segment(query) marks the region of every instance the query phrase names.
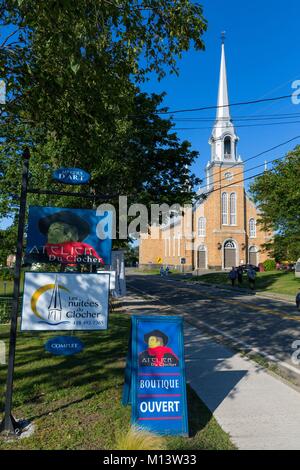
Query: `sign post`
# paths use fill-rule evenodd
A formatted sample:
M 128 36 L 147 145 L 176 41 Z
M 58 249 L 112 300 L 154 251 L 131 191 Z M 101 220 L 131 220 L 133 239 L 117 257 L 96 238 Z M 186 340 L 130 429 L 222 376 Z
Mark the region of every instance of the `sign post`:
M 14 278 L 13 297 L 11 317 L 9 348 L 8 366 L 6 390 L 4 418 L 0 426 L 0 432 L 5 431 L 9 433 L 18 434 L 19 431 L 17 422 L 12 415 L 13 374 L 14 374 L 15 353 L 16 345 L 18 308 L 20 287 L 20 277 L 22 260 L 23 242 L 24 227 L 25 223 L 26 207 L 28 180 L 30 153 L 28 147 L 23 151 L 23 167 L 21 188 L 20 201 L 17 242 L 16 258 L 14 272 Z
M 106 200 L 113 196 L 64 191 L 55 191 L 44 189 L 28 188 L 30 151 L 26 146 L 22 154 L 23 162 L 22 179 L 21 186 L 16 255 L 14 274 L 14 282 L 10 332 L 8 365 L 5 400 L 5 408 L 3 421 L 0 424 L 0 432 L 5 432 L 9 434 L 19 434 L 21 431 L 17 422 L 12 415 L 13 380 L 14 374 L 15 355 L 17 331 L 17 322 L 20 287 L 20 277 L 21 271 L 26 210 L 27 194 L 48 194 L 60 196 L 76 197 L 80 197 L 93 200 L 98 199 Z M 62 169 L 57 172 L 57 181 L 66 184 L 85 184 L 89 182 L 90 175 L 82 169 Z M 73 224 L 70 224 L 74 234 L 74 225 L 78 232 L 75 239 L 67 246 L 71 249 L 71 256 L 75 251 L 78 255 L 78 245 L 80 255 L 84 255 L 94 256 L 98 263 L 100 257 L 95 255 L 92 245 L 87 247 L 85 243 L 77 239 L 83 229 L 78 222 L 74 222 L 77 214 L 73 214 Z M 107 329 L 107 312 L 108 306 L 106 306 L 102 312 L 87 312 L 92 316 L 96 316 L 103 315 L 104 319 L 93 319 L 94 323 L 92 325 L 85 321 L 85 329 Z M 110 262 L 111 240 L 105 240 L 107 243 L 104 250 L 108 257 L 107 261 Z M 103 289 L 108 293 L 109 285 L 109 276 L 107 276 L 107 288 Z M 80 262 L 76 257 L 75 262 Z M 55 315 L 60 313 L 55 310 Z M 44 328 L 36 328 L 38 331 Z M 65 212 L 70 211 L 66 208 Z M 64 268 L 64 264 L 60 265 Z
M 132 316 L 130 343 L 125 374 L 125 383 L 123 393 L 123 404 L 132 403 L 132 423 L 156 433 L 167 435 L 188 435 L 188 426 L 184 356 L 183 333 L 183 321 L 181 317 L 175 316 Z

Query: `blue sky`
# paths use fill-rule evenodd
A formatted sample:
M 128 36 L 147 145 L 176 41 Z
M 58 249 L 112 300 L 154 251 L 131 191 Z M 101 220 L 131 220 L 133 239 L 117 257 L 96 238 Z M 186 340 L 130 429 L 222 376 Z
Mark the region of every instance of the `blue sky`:
M 283 2 L 276 0 L 253 0 L 249 2 L 234 0 L 202 0 L 204 15 L 208 22 L 208 29 L 204 37 L 206 48 L 205 52 L 188 51 L 179 63 L 180 72 L 179 77 L 169 75 L 159 82 L 154 77 L 141 88 L 148 92 L 168 92 L 164 102 L 170 109 L 192 108 L 216 104 L 217 96 L 221 46 L 220 36 L 222 31 L 226 30 L 226 58 L 230 103 L 292 94 L 291 83 L 295 80 L 300 80 L 300 57 L 298 49 L 299 39 L 299 0 L 287 0 Z M 276 122 L 293 121 L 300 121 L 300 105 L 294 105 L 289 98 L 282 101 L 237 107 L 230 109 L 235 125 L 258 124 L 258 127 L 237 127 L 237 133 L 240 138 L 239 147 L 239 154 L 245 159 L 300 134 L 300 123 L 262 126 L 260 124 L 274 122 L 273 120 L 237 121 L 234 117 L 243 116 L 256 118 L 274 114 L 295 113 L 295 117 L 291 119 L 277 119 Z M 194 149 L 200 151 L 200 156 L 192 169 L 200 177 L 204 177 L 204 167 L 210 156 L 210 149 L 208 143 L 212 121 L 204 122 L 176 121 L 176 127 L 208 127 L 208 129 L 178 131 L 179 137 L 190 141 Z M 245 164 L 245 171 L 254 166 L 281 156 L 296 145 L 297 141 Z M 175 118 L 213 118 L 215 114 L 215 110 L 177 114 Z M 246 173 L 245 178 L 264 169 L 260 168 Z

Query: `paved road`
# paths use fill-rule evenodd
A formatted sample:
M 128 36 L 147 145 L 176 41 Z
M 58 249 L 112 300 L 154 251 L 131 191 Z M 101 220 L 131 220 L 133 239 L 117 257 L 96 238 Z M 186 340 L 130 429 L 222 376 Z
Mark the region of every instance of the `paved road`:
M 244 348 L 256 351 L 277 362 L 287 370 L 300 378 L 300 366 L 294 364 L 291 358 L 293 352 L 292 343 L 296 340 L 300 340 L 300 317 L 292 303 L 264 298 L 249 294 L 241 294 L 201 284 L 192 284 L 150 275 L 129 275 L 127 278 L 129 291 L 151 295 L 151 309 L 164 307 L 166 313 L 183 314 L 186 321 L 193 325 L 224 337 L 231 342 L 239 342 Z

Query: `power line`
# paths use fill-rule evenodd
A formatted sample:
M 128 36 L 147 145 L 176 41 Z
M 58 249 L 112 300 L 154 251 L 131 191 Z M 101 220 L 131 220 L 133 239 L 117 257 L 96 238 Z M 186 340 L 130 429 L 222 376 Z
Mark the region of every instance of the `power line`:
M 287 121 L 285 122 L 276 122 L 270 123 L 250 124 L 244 124 L 236 125 L 233 127 L 237 128 L 254 127 L 262 127 L 274 125 L 278 125 L 295 124 L 300 123 L 300 121 Z M 210 127 L 176 127 L 173 129 L 177 131 L 188 130 L 207 130 L 212 128 Z M 214 126 L 214 128 L 224 128 L 224 126 Z
M 244 174 L 255 169 L 265 166 L 266 163 L 269 164 L 273 163 L 277 161 L 283 160 L 286 156 L 287 155 L 282 155 L 284 156 L 278 157 L 272 160 L 255 166 L 244 171 L 239 172 L 234 174 L 233 176 L 235 177 L 239 175 Z M 201 185 L 198 189 L 206 188 L 208 186 L 206 183 L 205 185 Z M 227 180 L 228 179 L 224 177 L 219 180 L 218 183 L 220 183 L 223 181 Z M 265 171 L 269 171 L 271 170 L 267 170 Z M 237 183 L 232 183 L 235 184 Z
M 263 151 L 251 157 L 250 157 L 242 162 L 238 162 L 227 168 L 227 171 L 238 166 L 263 155 L 270 152 L 271 151 L 281 147 L 295 140 L 300 139 L 300 135 L 298 135 L 288 140 L 278 144 L 277 145 Z M 215 172 L 211 174 L 210 177 L 212 177 L 218 174 L 218 172 Z
M 246 116 L 240 116 L 232 117 L 231 121 L 235 122 L 238 121 L 251 121 L 268 120 L 289 119 L 296 118 L 300 117 L 300 113 L 287 113 L 285 114 L 276 114 L 262 115 L 258 115 L 258 117 L 253 117 L 252 115 Z M 216 117 L 211 116 L 213 117 L 196 117 L 178 118 L 174 117 L 173 120 L 179 122 L 212 122 L 216 121 Z
M 290 98 L 294 95 L 292 94 L 288 94 L 290 95 L 285 95 L 277 97 L 260 99 L 244 101 L 240 102 L 233 103 L 229 105 L 213 105 L 196 108 L 183 109 L 168 111 L 157 111 L 156 114 L 164 114 L 162 115 L 170 114 L 170 115 L 179 113 L 190 112 L 200 111 L 214 109 L 224 108 L 228 108 L 236 106 L 248 105 L 252 104 L 256 104 L 264 102 L 272 102 L 285 99 Z M 129 117 L 140 117 L 146 114 L 140 114 L 138 115 L 129 115 Z
M 272 171 L 271 169 L 256 174 L 251 176 L 229 184 L 224 186 L 220 186 L 220 187 L 207 192 L 208 193 L 202 193 L 204 194 L 208 195 L 207 196 L 216 191 L 219 191 L 235 185 L 257 177 Z

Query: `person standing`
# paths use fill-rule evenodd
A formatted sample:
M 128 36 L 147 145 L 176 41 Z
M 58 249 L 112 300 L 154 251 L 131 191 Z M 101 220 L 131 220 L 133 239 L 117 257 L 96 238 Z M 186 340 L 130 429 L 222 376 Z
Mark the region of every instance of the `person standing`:
M 239 266 L 237 270 L 238 285 L 241 286 L 243 282 L 243 270 L 242 266 Z
M 300 293 L 299 291 L 297 295 L 296 296 L 296 300 L 295 298 L 296 304 L 296 306 L 299 311 L 300 311 Z
M 162 265 L 160 268 L 160 276 L 163 277 L 164 275 L 164 269 Z
M 255 286 L 256 273 L 254 269 L 251 266 L 248 271 L 248 278 L 249 284 L 251 289 L 254 290 Z
M 236 278 L 237 278 L 237 273 L 235 267 L 232 267 L 231 271 L 229 273 L 229 279 L 231 280 L 232 286 L 233 287 L 234 287 Z

